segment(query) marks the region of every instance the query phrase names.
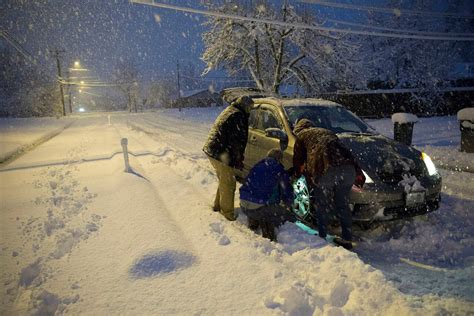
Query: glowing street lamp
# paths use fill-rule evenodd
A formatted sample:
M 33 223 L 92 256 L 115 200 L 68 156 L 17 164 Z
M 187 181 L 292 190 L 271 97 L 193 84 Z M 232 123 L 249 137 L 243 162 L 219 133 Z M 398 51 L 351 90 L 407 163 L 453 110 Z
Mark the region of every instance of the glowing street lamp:
M 68 69 L 71 71 L 88 71 L 88 69 L 83 68 L 82 69 L 81 64 L 79 60 L 76 60 L 75 62 L 74 60 L 73 67 Z

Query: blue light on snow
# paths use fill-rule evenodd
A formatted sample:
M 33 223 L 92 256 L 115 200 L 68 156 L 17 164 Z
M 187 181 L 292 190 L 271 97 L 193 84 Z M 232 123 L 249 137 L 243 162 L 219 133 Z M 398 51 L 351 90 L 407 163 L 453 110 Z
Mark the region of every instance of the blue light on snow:
M 319 232 L 316 230 L 310 227 L 299 221 L 296 221 L 295 224 L 301 229 L 307 233 L 313 235 L 319 235 Z M 332 243 L 334 240 L 335 236 L 327 234 L 325 240 Z

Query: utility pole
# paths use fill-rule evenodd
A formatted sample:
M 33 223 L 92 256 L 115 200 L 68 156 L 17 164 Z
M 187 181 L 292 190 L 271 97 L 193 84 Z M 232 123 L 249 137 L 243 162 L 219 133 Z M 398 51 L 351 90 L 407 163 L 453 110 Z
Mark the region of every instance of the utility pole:
M 181 111 L 181 103 L 180 99 L 181 95 L 180 82 L 180 75 L 179 62 L 179 58 L 177 61 L 177 77 L 178 93 L 178 98 L 177 100 L 179 111 Z
M 64 96 L 63 85 L 61 82 L 62 78 L 61 69 L 61 61 L 60 63 L 61 54 L 65 52 L 65 50 L 56 48 L 53 52 L 54 56 L 56 59 L 57 65 L 58 81 L 60 90 L 62 107 L 62 113 L 64 117 L 66 114 L 66 110 Z
M 66 72 L 66 78 L 68 83 L 67 85 L 68 103 L 69 113 L 73 114 L 72 113 L 72 91 L 71 86 L 69 82 L 70 82 L 70 71 Z

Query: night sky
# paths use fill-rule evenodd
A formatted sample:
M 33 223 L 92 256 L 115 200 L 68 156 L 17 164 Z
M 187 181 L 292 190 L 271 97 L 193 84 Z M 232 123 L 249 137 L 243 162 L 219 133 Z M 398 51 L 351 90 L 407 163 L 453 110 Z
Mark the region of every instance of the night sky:
M 72 66 L 74 60 L 80 60 L 83 67 L 90 69 L 102 79 L 106 80 L 111 74 L 114 67 L 122 60 L 132 60 L 139 69 L 142 76 L 147 79 L 167 77 L 174 74 L 176 67 L 176 60 L 179 59 L 183 62 L 190 60 L 202 68 L 203 64 L 198 60 L 203 48 L 200 35 L 203 29 L 201 25 L 203 18 L 196 16 L 191 17 L 184 14 L 130 3 L 125 0 L 105 1 L 91 0 L 17 1 L 2 1 L 4 8 L 0 9 L 6 16 L 2 17 L 1 28 L 6 30 L 24 45 L 23 46 L 43 64 L 50 67 L 54 73 L 54 60 L 46 60 L 45 55 L 48 49 L 60 48 L 65 49 L 63 67 Z M 184 5 L 189 5 L 184 1 L 179 1 Z
M 198 59 L 204 48 L 200 37 L 205 27 L 201 25 L 207 17 L 130 3 L 126 0 L 42 0 L 38 1 L 26 0 L 2 0 L 0 5 L 1 19 L 1 28 L 6 30 L 23 44 L 23 46 L 54 74 L 55 70 L 54 59 L 47 59 L 47 50 L 57 48 L 65 49 L 63 64 L 65 68 L 72 66 L 74 60 L 80 60 L 83 67 L 90 69 L 93 74 L 103 80 L 109 80 L 115 66 L 122 60 L 132 60 L 139 69 L 142 79 L 157 79 L 175 76 L 177 59 L 182 63 L 193 62 L 199 71 L 204 70 L 204 64 Z M 307 5 L 325 16 L 351 21 L 364 21 L 364 13 L 360 11 L 333 9 L 312 5 Z M 179 1 L 160 1 L 182 6 L 199 7 L 199 1 L 181 0 Z M 358 3 L 381 6 L 380 1 L 359 1 Z M 442 7 L 444 2 L 439 0 L 437 2 Z M 289 1 L 294 5 L 298 1 Z M 2 40 L 2 46 L 7 44 Z

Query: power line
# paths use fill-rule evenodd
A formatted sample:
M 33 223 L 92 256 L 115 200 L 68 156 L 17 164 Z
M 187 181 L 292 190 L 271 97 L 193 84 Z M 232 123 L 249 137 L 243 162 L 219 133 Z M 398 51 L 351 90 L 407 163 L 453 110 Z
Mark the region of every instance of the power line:
M 328 2 L 316 0 L 299 0 L 299 2 L 324 6 L 331 7 L 348 9 L 352 10 L 367 11 L 372 11 L 393 14 L 398 15 L 402 14 L 407 15 L 420 15 L 436 17 L 446 17 L 466 19 L 474 19 L 474 15 L 465 15 L 453 13 L 445 13 L 430 11 L 410 10 L 395 8 L 387 8 L 368 6 L 342 3 Z
M 180 76 L 184 78 L 191 79 L 197 81 L 208 82 L 225 83 L 244 82 L 254 82 L 254 80 L 248 79 L 238 79 L 234 80 L 230 78 L 225 79 L 227 80 L 218 79 L 210 77 L 208 78 L 204 78 L 188 76 L 181 74 Z
M 50 74 L 50 70 L 40 63 L 21 45 L 19 41 L 14 38 L 11 34 L 4 30 L 0 30 L 0 35 L 24 57 L 25 59 L 38 68 L 38 70 L 51 79 L 56 80 L 54 81 L 59 81 L 59 77 L 55 77 Z
M 75 82 L 61 81 L 62 84 L 74 86 L 85 87 L 114 87 L 119 86 L 125 84 L 131 84 L 134 82 L 130 82 L 112 83 L 103 82 L 95 83 L 86 83 Z
M 326 27 L 314 25 L 310 25 L 301 23 L 291 23 L 273 20 L 248 17 L 237 15 L 205 10 L 183 7 L 161 3 L 157 3 L 152 0 L 148 1 L 142 0 L 130 0 L 133 3 L 152 6 L 167 9 L 215 17 L 229 19 L 270 24 L 299 29 L 308 29 L 313 30 L 348 34 L 352 34 L 395 38 L 410 39 L 429 40 L 452 41 L 474 41 L 474 37 L 467 37 L 435 36 L 403 34 L 377 32 L 345 29 L 341 29 L 332 27 Z
M 399 29 L 390 28 L 371 25 L 359 23 L 343 21 L 341 20 L 327 18 L 327 19 L 324 20 L 326 21 L 337 24 L 355 26 L 364 28 L 368 28 L 393 32 L 409 33 L 413 34 L 432 35 L 437 35 L 442 36 L 446 35 L 461 36 L 474 36 L 474 33 L 460 33 L 442 32 L 420 31 L 415 30 Z

